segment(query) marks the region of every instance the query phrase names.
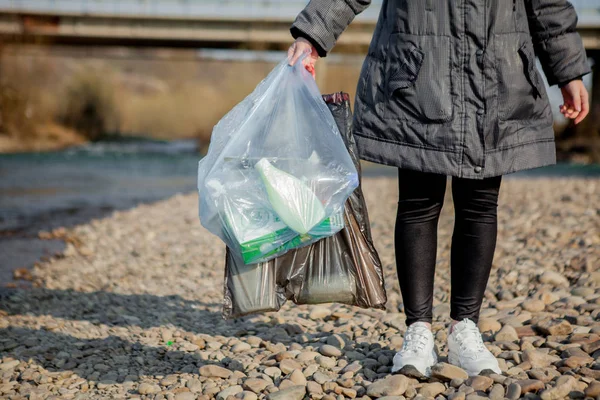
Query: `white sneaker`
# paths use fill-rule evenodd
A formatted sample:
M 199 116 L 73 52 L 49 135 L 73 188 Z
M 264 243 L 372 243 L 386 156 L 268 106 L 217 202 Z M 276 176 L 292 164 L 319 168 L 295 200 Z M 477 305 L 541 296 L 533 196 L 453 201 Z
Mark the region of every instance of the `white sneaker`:
M 430 370 L 433 365 L 437 363 L 437 356 L 434 347 L 434 339 L 431 331 L 425 323 L 421 322 L 416 322 L 409 326 L 404 337 L 403 345 L 401 350 L 397 352 L 393 359 L 392 373 L 396 372 L 407 366 L 413 366 L 421 375 L 430 376 Z
M 498 362 L 492 353 L 485 347 L 479 330 L 476 324 L 469 319 L 464 319 L 456 324 L 448 338 L 448 362 L 463 369 L 471 376 L 479 375 L 483 370 L 488 369 L 500 375 L 501 373 Z

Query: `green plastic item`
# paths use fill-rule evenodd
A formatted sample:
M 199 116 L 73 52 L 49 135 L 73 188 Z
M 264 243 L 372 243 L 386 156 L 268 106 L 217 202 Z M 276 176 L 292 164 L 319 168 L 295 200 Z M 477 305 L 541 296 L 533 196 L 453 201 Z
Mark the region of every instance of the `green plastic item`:
M 303 182 L 299 179 L 275 167 L 266 159 L 266 158 L 262 158 L 255 166 L 265 187 L 269 201 L 274 210 L 282 221 L 290 228 L 301 235 L 307 234 L 308 232 L 326 217 L 324 206 L 312 190 Z
M 311 234 L 298 235 L 281 246 L 266 254 L 260 255 L 259 252 L 255 252 L 253 246 L 249 244 L 241 246 L 243 258 L 250 260 L 245 263 L 252 263 L 261 262 L 271 258 L 273 256 L 302 246 L 308 242 L 314 242 L 322 238 L 327 237 L 341 230 L 344 226 L 343 213 L 341 212 L 324 220 L 311 231 Z
M 343 212 L 340 212 L 324 220 L 313 229 L 310 234 L 301 235 L 292 230 L 275 216 L 267 225 L 260 228 L 254 227 L 250 224 L 244 226 L 238 220 L 236 224 L 231 218 L 226 221 L 231 231 L 235 232 L 244 264 L 251 264 L 265 261 L 273 256 L 301 246 L 309 242 L 313 242 L 317 240 L 331 235 L 344 228 Z

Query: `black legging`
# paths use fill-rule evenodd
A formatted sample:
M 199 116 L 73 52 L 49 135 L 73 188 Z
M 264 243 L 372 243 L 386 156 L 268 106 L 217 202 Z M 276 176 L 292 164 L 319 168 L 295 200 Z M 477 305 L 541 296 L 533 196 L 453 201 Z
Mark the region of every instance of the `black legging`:
M 407 326 L 417 321 L 432 322 L 432 303 L 437 244 L 437 227 L 446 187 L 447 176 L 400 169 L 399 174 L 399 199 L 395 233 L 395 245 L 398 276 L 403 299 Z M 483 298 L 490 272 L 496 243 L 497 231 L 497 202 L 501 180 L 501 176 L 481 180 L 452 178 L 452 192 L 455 210 L 455 221 L 451 249 L 451 319 L 458 320 L 468 318 L 477 323 Z

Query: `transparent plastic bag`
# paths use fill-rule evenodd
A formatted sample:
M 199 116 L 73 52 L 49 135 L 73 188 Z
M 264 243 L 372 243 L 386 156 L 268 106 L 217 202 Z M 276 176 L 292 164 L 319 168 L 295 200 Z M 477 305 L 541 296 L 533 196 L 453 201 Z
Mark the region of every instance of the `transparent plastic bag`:
M 267 261 L 294 248 L 304 246 L 339 232 L 344 226 L 343 209 L 346 199 L 358 185 L 358 174 L 345 146 L 336 124 L 321 96 L 313 78 L 303 67 L 301 61 L 291 68 L 286 59 L 280 63 L 252 93 L 225 116 L 214 128 L 207 156 L 198 163 L 198 187 L 200 198 L 200 219 L 203 226 L 223 240 L 239 259 L 248 264 Z
M 343 214 L 344 228 L 337 233 L 302 248 L 296 248 L 266 262 L 252 265 L 251 274 L 242 261 L 233 256 L 228 248 L 226 260 L 223 317 L 229 318 L 261 312 L 276 311 L 289 299 L 298 304 L 311 304 L 335 302 L 348 304 L 366 308 L 375 308 L 384 309 L 387 299 L 385 289 L 381 262 L 372 241 L 367 210 L 361 188 L 357 187 L 346 201 Z M 344 93 L 323 96 L 327 105 L 339 128 L 351 157 L 360 175 L 360 166 L 355 142 L 351 130 L 352 117 L 348 95 Z

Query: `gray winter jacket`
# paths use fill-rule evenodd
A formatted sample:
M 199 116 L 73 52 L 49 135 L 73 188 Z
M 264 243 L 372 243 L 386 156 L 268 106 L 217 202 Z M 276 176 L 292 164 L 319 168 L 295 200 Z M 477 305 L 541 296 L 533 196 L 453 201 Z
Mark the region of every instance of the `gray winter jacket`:
M 556 163 L 552 114 L 545 87 L 534 62 L 537 54 L 550 84 L 567 82 L 590 72 L 582 42 L 576 30 L 577 15 L 567 0 L 384 0 L 372 41 L 359 78 L 355 103 L 354 130 L 361 158 L 378 163 L 422 171 L 475 179 L 493 176 Z M 305 37 L 315 45 L 322 56 L 332 49 L 338 38 L 355 16 L 369 6 L 371 0 L 312 0 L 298 16 L 291 29 L 292 35 Z

